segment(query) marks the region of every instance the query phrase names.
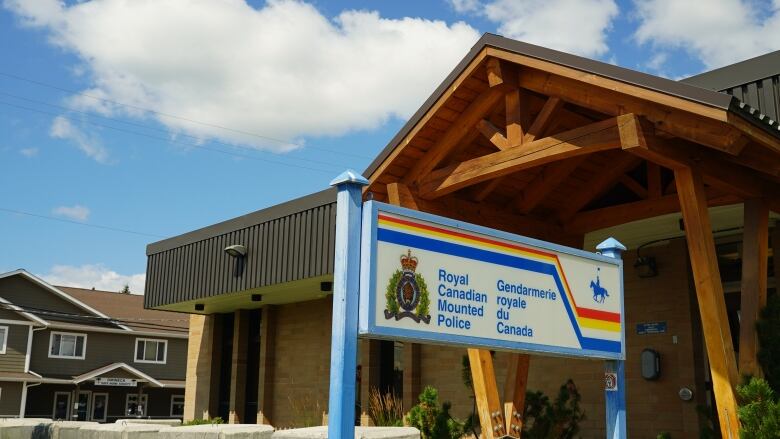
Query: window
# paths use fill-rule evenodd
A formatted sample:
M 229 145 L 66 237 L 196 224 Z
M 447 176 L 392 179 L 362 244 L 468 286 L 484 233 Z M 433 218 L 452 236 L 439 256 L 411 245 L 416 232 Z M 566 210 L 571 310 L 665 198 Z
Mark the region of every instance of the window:
M 156 363 L 165 364 L 166 362 L 167 348 L 167 340 L 151 339 L 145 339 L 139 338 L 136 339 L 135 362 L 146 363 Z
M 171 395 L 171 400 L 170 417 L 183 417 L 184 409 L 184 395 Z
M 5 354 L 6 352 L 6 348 L 9 328 L 6 326 L 0 326 L 0 354 Z
M 142 394 L 140 400 L 140 405 L 139 402 L 139 394 L 127 394 L 125 412 L 127 416 L 144 416 L 144 414 L 148 412 L 148 408 L 147 404 L 148 400 L 148 394 Z
M 86 345 L 87 335 L 74 333 L 52 332 L 50 340 L 49 355 L 50 358 L 81 359 L 85 358 Z

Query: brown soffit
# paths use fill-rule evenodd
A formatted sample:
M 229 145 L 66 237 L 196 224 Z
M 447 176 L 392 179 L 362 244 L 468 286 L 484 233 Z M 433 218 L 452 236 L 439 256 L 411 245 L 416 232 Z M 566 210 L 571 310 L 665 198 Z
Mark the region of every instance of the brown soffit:
M 491 47 L 571 68 L 640 87 L 737 114 L 753 124 L 780 138 L 777 122 L 759 118 L 734 97 L 726 94 L 621 67 L 614 65 L 499 36 L 494 34 L 486 33 L 479 39 L 468 53 L 378 155 L 362 174 L 370 178 L 395 149 L 453 84 L 477 55 L 483 50 Z

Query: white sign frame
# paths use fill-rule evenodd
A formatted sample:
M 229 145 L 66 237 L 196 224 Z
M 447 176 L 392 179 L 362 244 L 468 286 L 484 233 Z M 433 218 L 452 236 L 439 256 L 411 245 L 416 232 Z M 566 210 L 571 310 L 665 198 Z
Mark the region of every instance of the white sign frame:
M 358 334 L 363 337 L 457 346 L 566 357 L 617 360 L 625 360 L 625 322 L 622 260 L 534 239 L 426 213 L 374 201 L 367 201 L 363 207 L 361 250 L 359 321 Z M 383 292 L 377 290 L 377 268 L 376 264 L 380 213 L 388 213 L 392 216 L 398 216 L 460 232 L 487 237 L 560 255 L 572 256 L 617 268 L 619 279 L 618 295 L 620 315 L 619 322 L 620 341 L 598 343 L 592 338 L 582 336 L 574 314 L 565 293 L 558 291 L 580 344 L 579 348 L 508 340 L 495 338 L 452 334 L 377 324 L 377 300 L 384 296 Z M 383 230 L 384 236 L 389 236 L 387 231 Z M 558 279 L 557 285 L 562 285 Z

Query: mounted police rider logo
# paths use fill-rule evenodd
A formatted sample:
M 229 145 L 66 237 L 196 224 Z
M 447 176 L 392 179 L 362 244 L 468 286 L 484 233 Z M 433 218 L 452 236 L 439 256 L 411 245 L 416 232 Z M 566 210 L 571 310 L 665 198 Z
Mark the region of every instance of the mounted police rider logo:
M 590 287 L 593 291 L 593 300 L 597 303 L 604 303 L 607 297 L 609 297 L 608 291 L 600 285 L 600 281 L 598 273 L 601 267 L 597 268 L 597 273 L 596 280 L 590 282 Z
M 430 324 L 429 305 L 430 305 L 426 283 L 422 276 L 416 270 L 418 263 L 418 258 L 411 255 L 410 248 L 406 254 L 400 256 L 401 270 L 396 270 L 390 279 L 386 291 L 386 308 L 384 312 L 386 319 L 395 318 L 396 321 L 407 317 L 418 323 Z

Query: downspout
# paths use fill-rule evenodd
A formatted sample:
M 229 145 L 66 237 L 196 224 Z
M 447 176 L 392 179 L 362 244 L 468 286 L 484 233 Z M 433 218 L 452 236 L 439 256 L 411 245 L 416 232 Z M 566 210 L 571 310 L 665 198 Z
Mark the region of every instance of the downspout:
M 27 347 L 24 372 L 29 373 L 42 379 L 42 376 L 30 370 L 31 350 L 33 338 L 33 333 L 34 331 L 46 329 L 47 326 L 36 328 L 29 326 Z M 20 407 L 19 418 L 24 418 L 26 413 L 26 408 L 27 392 L 30 387 L 39 386 L 43 382 L 39 382 L 30 384 L 25 380 L 23 383 Z

